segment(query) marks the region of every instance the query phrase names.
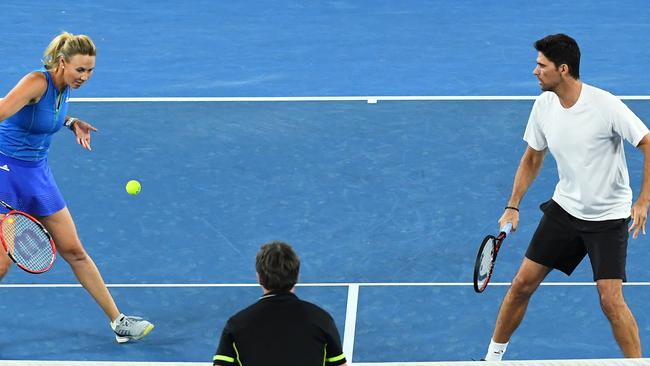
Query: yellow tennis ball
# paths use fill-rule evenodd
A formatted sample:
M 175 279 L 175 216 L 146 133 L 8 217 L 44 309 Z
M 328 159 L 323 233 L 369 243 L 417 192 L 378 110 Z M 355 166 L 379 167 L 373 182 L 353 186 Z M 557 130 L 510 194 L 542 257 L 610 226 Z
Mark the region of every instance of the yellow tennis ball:
M 140 193 L 141 189 L 141 184 L 136 180 L 131 180 L 127 182 L 126 186 L 126 190 L 128 194 L 132 195 L 136 195 Z

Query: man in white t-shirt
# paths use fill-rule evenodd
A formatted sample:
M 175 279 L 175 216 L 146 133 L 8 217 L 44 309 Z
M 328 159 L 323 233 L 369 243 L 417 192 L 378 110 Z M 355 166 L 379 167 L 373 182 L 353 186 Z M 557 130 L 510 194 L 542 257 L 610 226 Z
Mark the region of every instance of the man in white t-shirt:
M 526 255 L 500 308 L 486 360 L 501 360 L 512 335 L 522 320 L 531 296 L 552 269 L 558 269 L 569 276 L 585 256 L 589 256 L 603 311 L 610 323 L 616 340 L 625 357 L 642 357 L 637 324 L 623 297 L 622 282 L 626 280 L 625 267 L 629 231 L 635 239 L 641 230 L 644 235 L 650 197 L 650 137 L 648 128 L 628 107 L 612 94 L 581 82 L 579 78 L 580 50 L 575 40 L 565 34 L 556 34 L 540 39 L 534 44 L 538 54 L 534 73 L 543 92 L 534 103 L 523 139 L 528 143 L 515 176 L 512 193 L 502 216 L 498 221 L 501 226 L 510 221 L 516 230 L 519 219 L 519 203 L 539 172 L 548 149 L 557 161 L 559 180 L 551 200 L 540 205 L 544 214 L 527 250 Z M 624 152 L 624 139 L 643 152 L 645 160 L 642 189 L 636 202 L 632 206 L 632 195 Z M 630 218 L 633 224 L 628 229 Z

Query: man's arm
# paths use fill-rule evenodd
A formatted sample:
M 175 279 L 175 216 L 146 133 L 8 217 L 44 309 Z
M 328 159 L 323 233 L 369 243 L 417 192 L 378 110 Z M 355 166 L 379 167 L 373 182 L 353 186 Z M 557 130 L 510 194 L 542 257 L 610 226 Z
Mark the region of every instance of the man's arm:
M 230 319 L 224 327 L 219 343 L 217 350 L 213 358 L 213 366 L 232 366 L 240 363 L 239 362 L 237 352 L 235 349 L 235 344 L 230 330 L 231 328 L 231 324 Z
M 326 366 L 347 366 L 347 361 L 343 352 L 339 332 L 332 317 L 328 313 L 326 322 L 323 328 L 326 340 L 325 349 L 325 359 L 323 365 Z
M 528 146 L 521 159 L 514 180 L 512 192 L 507 204 L 508 207 L 518 208 L 523 197 L 531 185 L 541 169 L 545 156 L 547 150 L 538 151 Z M 512 231 L 517 229 L 519 218 L 519 211 L 512 209 L 506 209 L 499 220 L 499 224 L 502 228 L 508 222 L 512 223 Z
M 641 150 L 644 156 L 643 173 L 641 189 L 640 193 L 636 201 L 633 205 L 631 211 L 632 224 L 629 229 L 629 231 L 633 231 L 633 238 L 637 237 L 640 229 L 645 236 L 646 232 L 645 227 L 647 221 L 648 207 L 650 203 L 650 133 L 643 137 L 637 146 L 638 149 Z

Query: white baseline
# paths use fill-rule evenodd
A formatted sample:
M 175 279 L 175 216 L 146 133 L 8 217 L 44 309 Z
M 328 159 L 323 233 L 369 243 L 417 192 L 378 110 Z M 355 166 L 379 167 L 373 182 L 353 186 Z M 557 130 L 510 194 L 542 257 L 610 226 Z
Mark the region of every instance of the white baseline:
M 472 282 L 421 282 L 385 283 L 299 283 L 296 287 L 374 287 L 397 286 L 413 286 L 436 287 L 460 287 L 473 286 Z M 199 288 L 222 287 L 258 287 L 260 284 L 252 283 L 234 283 L 230 284 L 226 283 L 120 283 L 107 284 L 107 287 L 114 288 Z M 79 283 L 61 284 L 36 284 L 17 283 L 13 284 L 0 284 L 0 288 L 80 288 L 82 287 Z M 595 286 L 596 282 L 543 282 L 540 286 Z M 622 286 L 650 286 L 650 282 L 625 282 Z M 489 286 L 510 286 L 511 282 L 490 282 Z
M 513 100 L 535 100 L 538 96 L 296 96 L 292 97 L 286 96 L 279 96 L 277 97 L 88 97 L 70 98 L 70 102 L 96 102 L 100 103 L 121 102 L 321 102 L 344 101 L 363 101 L 373 103 L 381 101 L 495 101 L 502 100 L 506 101 Z M 625 95 L 618 98 L 625 100 L 650 100 L 650 95 Z

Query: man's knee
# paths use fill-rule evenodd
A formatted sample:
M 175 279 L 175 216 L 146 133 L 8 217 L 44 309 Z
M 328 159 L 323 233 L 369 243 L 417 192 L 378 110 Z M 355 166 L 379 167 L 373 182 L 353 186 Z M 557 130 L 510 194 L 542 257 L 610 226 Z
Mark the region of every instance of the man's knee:
M 604 313 L 608 319 L 615 319 L 621 316 L 621 314 L 628 308 L 622 295 L 623 294 L 609 293 L 600 293 L 600 304 L 602 309 Z
M 610 283 L 599 283 L 598 286 L 600 305 L 604 313 L 608 319 L 613 320 L 619 317 L 626 311 L 627 307 L 623 296 L 621 284 L 614 282 Z
M 535 262 L 525 257 L 521 266 L 515 277 L 512 281 L 511 287 L 509 291 L 510 295 L 516 299 L 521 300 L 527 300 L 536 290 L 545 277 L 550 272 L 550 268 Z
M 510 290 L 511 294 L 515 297 L 519 299 L 526 299 L 530 298 L 535 291 L 539 285 L 538 281 L 526 277 L 518 274 L 513 280 Z

